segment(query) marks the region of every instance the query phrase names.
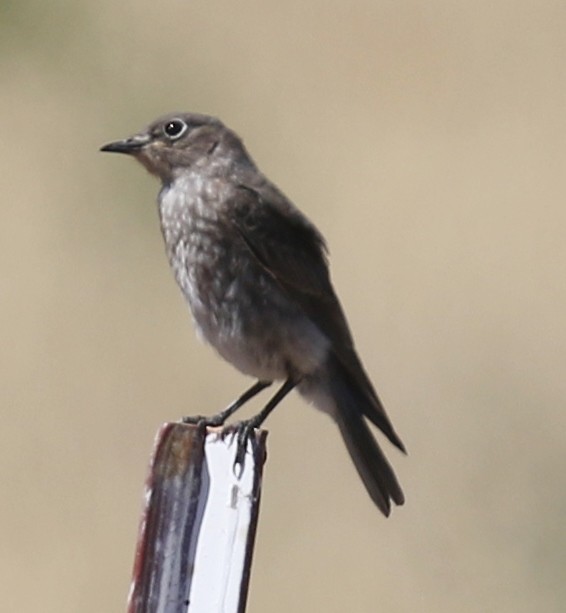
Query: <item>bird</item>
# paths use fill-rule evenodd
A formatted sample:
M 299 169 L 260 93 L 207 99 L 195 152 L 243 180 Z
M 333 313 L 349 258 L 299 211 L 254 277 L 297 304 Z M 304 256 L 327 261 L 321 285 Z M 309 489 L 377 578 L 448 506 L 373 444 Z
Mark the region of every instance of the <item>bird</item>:
M 223 411 L 207 419 L 207 425 L 222 426 L 243 404 L 276 381 L 283 382 L 277 392 L 256 416 L 238 423 L 238 463 L 243 464 L 247 440 L 285 396 L 294 389 L 311 404 L 333 417 L 369 496 L 385 516 L 389 516 L 392 504 L 403 505 L 405 498 L 397 477 L 370 429 L 370 423 L 377 427 L 393 445 L 406 454 L 406 448 L 394 429 L 356 351 L 346 317 L 331 282 L 326 241 L 314 224 L 260 171 L 238 135 L 217 118 L 199 113 L 173 113 L 160 117 L 138 133 L 102 146 L 101 151 L 131 155 L 162 182 L 157 200 L 160 223 L 168 258 L 177 283 L 189 306 L 198 335 L 232 365 L 257 381 Z

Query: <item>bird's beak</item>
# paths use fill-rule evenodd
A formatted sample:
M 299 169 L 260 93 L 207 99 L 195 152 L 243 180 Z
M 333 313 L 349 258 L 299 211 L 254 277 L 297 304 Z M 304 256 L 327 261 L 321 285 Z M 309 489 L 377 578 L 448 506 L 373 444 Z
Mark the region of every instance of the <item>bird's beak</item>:
M 142 147 L 150 142 L 150 136 L 145 134 L 140 134 L 125 139 L 109 143 L 101 147 L 99 151 L 106 152 L 113 152 L 129 154 L 136 154 Z

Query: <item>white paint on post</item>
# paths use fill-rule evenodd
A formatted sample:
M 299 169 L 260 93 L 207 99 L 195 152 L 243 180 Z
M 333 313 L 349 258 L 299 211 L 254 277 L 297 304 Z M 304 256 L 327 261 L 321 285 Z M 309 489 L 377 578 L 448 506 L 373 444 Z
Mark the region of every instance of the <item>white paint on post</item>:
M 237 445 L 233 436 L 229 435 L 224 438 L 209 433 L 205 442 L 205 460 L 202 477 L 202 490 L 207 490 L 205 507 L 201 518 L 197 518 L 197 524 L 200 524 L 194 560 L 194 571 L 191 583 L 189 613 L 235 613 L 239 611 L 243 578 L 249 570 L 245 568 L 251 530 L 255 530 L 254 506 L 258 503 L 255 484 L 257 467 L 254 458 L 251 441 L 249 441 L 243 471 L 237 476 L 234 464 Z
M 255 431 L 253 442 L 248 443 L 243 470 L 234 470 L 237 443 L 229 432 L 223 439 L 220 429 L 207 429 L 182 423 L 169 423 L 162 426 L 157 436 L 146 485 L 145 507 L 141 519 L 131 588 L 128 603 L 128 613 L 244 613 L 246 604 L 259 507 L 262 472 L 265 459 L 266 431 Z

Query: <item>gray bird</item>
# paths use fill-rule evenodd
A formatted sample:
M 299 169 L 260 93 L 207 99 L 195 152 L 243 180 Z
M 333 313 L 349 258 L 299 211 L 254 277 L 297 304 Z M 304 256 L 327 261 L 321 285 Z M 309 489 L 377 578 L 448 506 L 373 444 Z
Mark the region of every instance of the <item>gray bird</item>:
M 198 334 L 239 370 L 258 381 L 223 412 L 207 420 L 207 424 L 220 425 L 249 399 L 279 379 L 284 384 L 258 415 L 237 425 L 239 446 L 238 461 L 242 465 L 248 436 L 292 389 L 334 418 L 360 476 L 372 500 L 387 517 L 392 503 L 402 505 L 405 498 L 393 471 L 371 433 L 366 419 L 373 423 L 397 447 L 405 453 L 405 447 L 394 430 L 356 352 L 346 319 L 330 281 L 325 240 L 313 224 L 260 172 L 237 135 L 216 118 L 198 114 L 177 113 L 162 117 L 134 136 L 105 145 L 100 150 L 130 154 L 163 183 L 158 198 L 160 220 L 168 258 L 178 284 L 188 302 Z

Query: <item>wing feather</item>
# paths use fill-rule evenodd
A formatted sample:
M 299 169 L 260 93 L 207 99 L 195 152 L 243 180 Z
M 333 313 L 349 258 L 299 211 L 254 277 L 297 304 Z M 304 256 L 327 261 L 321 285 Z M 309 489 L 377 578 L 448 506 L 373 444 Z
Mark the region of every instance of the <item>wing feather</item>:
M 231 208 L 234 223 L 245 243 L 261 265 L 277 282 L 293 301 L 299 304 L 305 313 L 330 341 L 333 352 L 352 382 L 360 386 L 368 400 L 361 408 L 369 419 L 399 448 L 404 451 L 404 446 L 395 432 L 375 391 L 356 353 L 352 337 L 343 310 L 331 284 L 327 260 L 327 251 L 323 237 L 309 220 L 301 213 L 272 185 L 265 183 L 258 188 L 242 184 Z

